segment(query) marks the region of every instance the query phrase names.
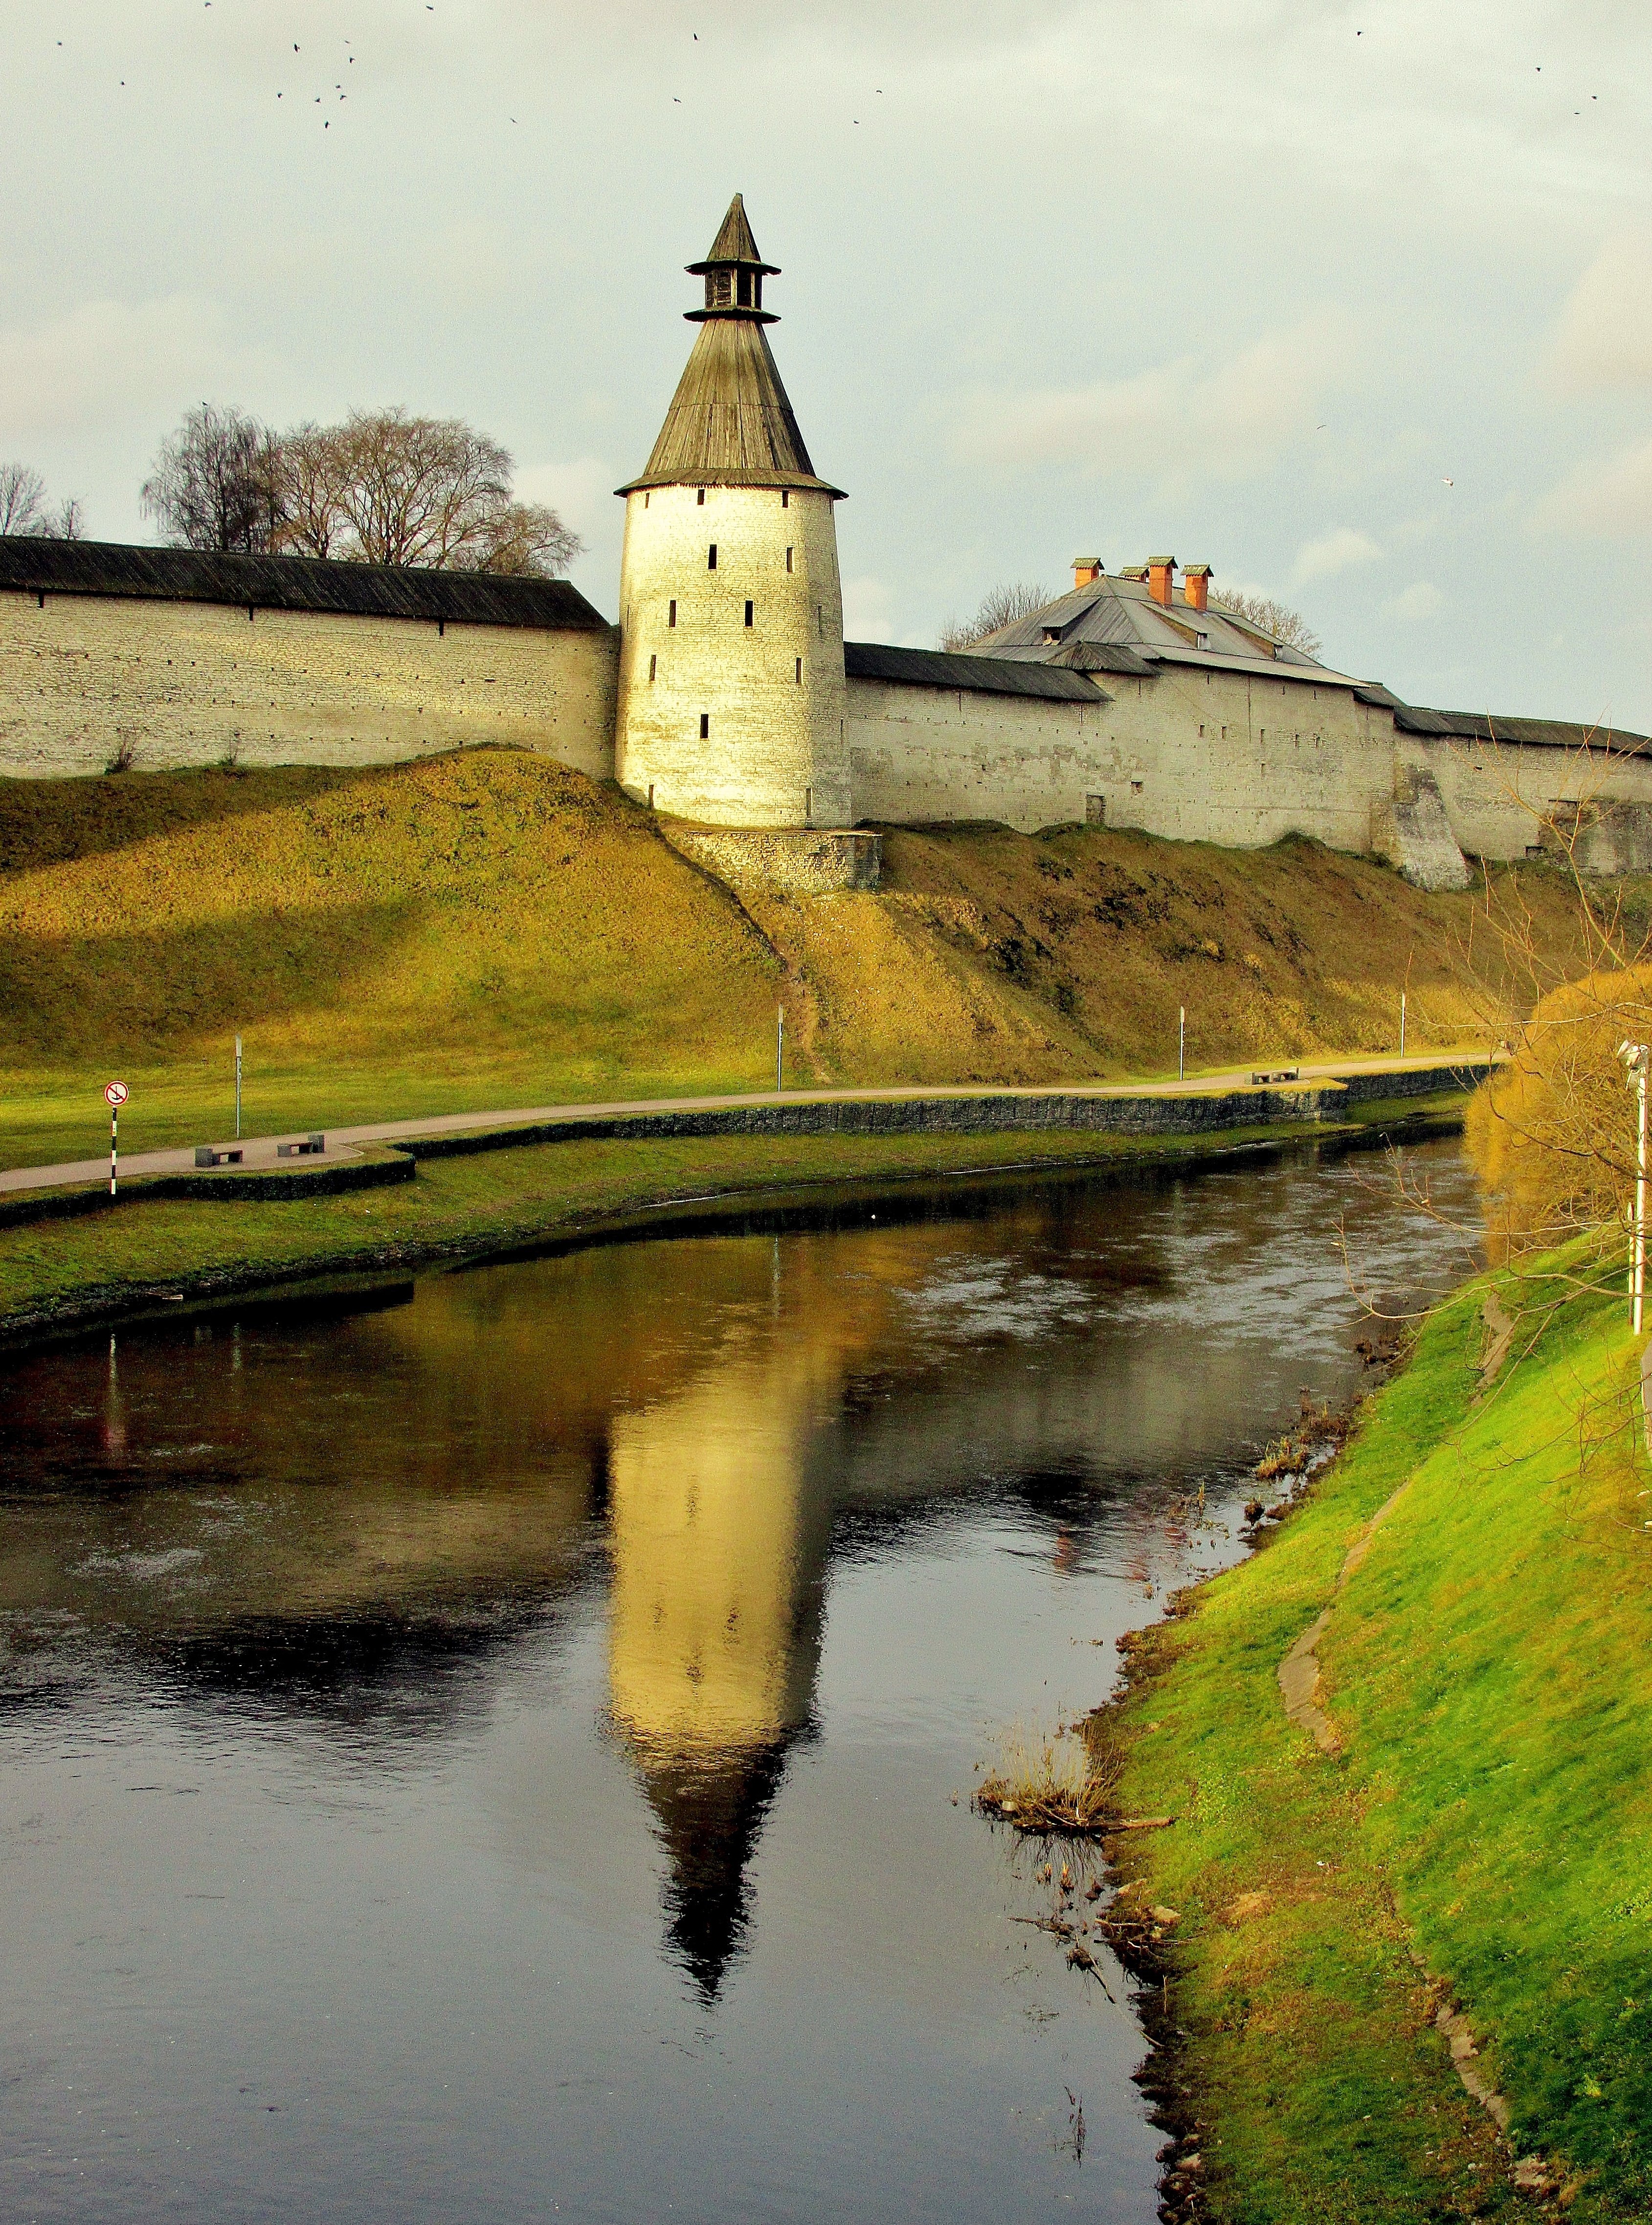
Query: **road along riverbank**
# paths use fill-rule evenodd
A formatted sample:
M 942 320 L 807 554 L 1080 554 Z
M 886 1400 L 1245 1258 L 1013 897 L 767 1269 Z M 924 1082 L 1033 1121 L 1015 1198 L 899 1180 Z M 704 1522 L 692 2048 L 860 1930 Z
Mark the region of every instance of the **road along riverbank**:
M 1365 1404 L 1349 1444 L 1248 1562 L 1179 1597 L 1170 1620 L 1126 1641 L 1125 1692 L 1093 1721 L 1111 1756 L 1124 1755 L 1121 1812 L 1175 1816 L 1171 1828 L 1111 1842 L 1126 1906 L 1171 1916 L 1143 1944 L 1160 2008 L 1147 2080 L 1177 2139 L 1166 2180 L 1169 2214 L 1220 2221 L 1378 2220 L 1547 2213 L 1598 2222 L 1643 2218 L 1652 2206 L 1652 1788 L 1641 1694 L 1652 1632 L 1652 1563 L 1642 1497 L 1651 1482 L 1639 1403 L 1639 1356 L 1622 1305 L 1527 1278 L 1480 1279 L 1427 1316 L 1400 1372 Z
M 604 1240 L 665 1227 L 697 1227 L 748 1213 L 761 1197 L 800 1214 L 852 1207 L 854 1192 L 936 1178 L 996 1177 L 1072 1166 L 1120 1170 L 1191 1165 L 1240 1152 L 1264 1152 L 1307 1139 L 1357 1147 L 1460 1126 L 1465 1099 L 1460 1087 L 1409 1096 L 1334 1095 L 1315 1084 L 1301 1101 L 1285 1090 L 1223 1093 L 1226 1123 L 1165 1135 L 1080 1126 L 955 1130 L 956 1100 L 943 1099 L 936 1131 L 907 1125 L 862 1132 L 729 1132 L 705 1133 L 686 1112 L 664 1132 L 580 1133 L 534 1141 L 498 1131 L 442 1137 L 439 1146 L 375 1147 L 346 1168 L 315 1164 L 277 1176 L 264 1172 L 171 1177 L 125 1186 L 113 1208 L 84 1188 L 7 1198 L 0 1227 L 0 1341 L 16 1345 L 124 1317 L 303 1278 L 375 1272 L 559 1244 Z M 354 1171 L 386 1185 L 365 1190 L 329 1188 L 330 1176 Z M 778 1108 L 819 1120 L 843 1106 Z M 293 1186 L 272 1199 L 268 1187 L 276 1180 Z M 1141 1099 L 1076 1101 L 1140 1106 Z

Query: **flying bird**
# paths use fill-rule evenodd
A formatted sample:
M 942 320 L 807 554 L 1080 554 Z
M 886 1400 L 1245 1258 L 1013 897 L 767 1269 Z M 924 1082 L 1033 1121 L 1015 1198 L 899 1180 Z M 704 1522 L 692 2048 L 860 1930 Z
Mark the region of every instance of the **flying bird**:
M 1454 486 L 1454 479 L 1450 477 L 1445 477 L 1442 483 L 1449 488 Z

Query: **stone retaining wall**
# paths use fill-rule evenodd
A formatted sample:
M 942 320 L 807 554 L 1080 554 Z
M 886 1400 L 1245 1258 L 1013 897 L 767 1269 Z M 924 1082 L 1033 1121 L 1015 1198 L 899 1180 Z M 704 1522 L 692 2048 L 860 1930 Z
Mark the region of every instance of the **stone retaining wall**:
M 416 1178 L 416 1163 L 398 1151 L 395 1156 L 277 1172 L 251 1172 L 226 1169 L 223 1172 L 136 1176 L 123 1182 L 115 1198 L 105 1189 L 22 1193 L 0 1200 L 0 1228 L 93 1214 L 145 1201 L 184 1199 L 224 1202 L 291 1202 L 357 1190 L 402 1184 Z
M 394 1147 L 416 1157 L 451 1157 L 552 1142 L 709 1138 L 721 1136 L 942 1134 L 1058 1130 L 1141 1136 L 1186 1136 L 1281 1123 L 1318 1125 L 1352 1112 L 1357 1106 L 1472 1089 L 1490 1071 L 1487 1062 L 1351 1077 L 1342 1082 L 1234 1090 L 1208 1094 L 1105 1096 L 1071 1093 L 994 1093 L 969 1096 L 782 1101 L 721 1108 L 574 1119 L 477 1133 L 409 1140 Z

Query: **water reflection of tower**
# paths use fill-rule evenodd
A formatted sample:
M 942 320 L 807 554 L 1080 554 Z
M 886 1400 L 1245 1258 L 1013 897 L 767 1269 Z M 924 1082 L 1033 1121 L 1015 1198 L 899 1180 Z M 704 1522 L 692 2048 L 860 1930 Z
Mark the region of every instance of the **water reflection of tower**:
M 611 1531 L 613 1557 L 610 1668 L 612 1714 L 639 1766 L 669 1861 L 665 1893 L 670 1941 L 709 2001 L 745 1930 L 748 1896 L 746 1867 L 791 1743 L 809 1722 L 820 1649 L 823 1582 L 830 1527 L 829 1491 L 810 1487 L 810 1424 L 820 1392 L 837 1389 L 831 1354 L 817 1347 L 775 1347 L 760 1333 L 685 1391 L 615 1419 L 610 1443 Z

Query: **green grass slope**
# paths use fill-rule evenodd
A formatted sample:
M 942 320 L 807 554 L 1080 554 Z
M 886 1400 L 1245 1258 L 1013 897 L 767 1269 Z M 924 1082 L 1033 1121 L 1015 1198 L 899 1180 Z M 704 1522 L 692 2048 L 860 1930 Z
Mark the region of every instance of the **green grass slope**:
M 1181 1820 L 1133 1854 L 1154 1899 L 1179 1909 L 1177 2000 L 1210 2173 L 1210 2215 L 1237 2224 L 1531 2213 L 1509 2181 L 1509 2158 L 1536 2151 L 1554 2162 L 1560 2204 L 1574 2218 L 1623 2220 L 1652 2214 L 1652 1781 L 1643 1694 L 1652 1615 L 1636 1364 L 1622 1304 L 1574 1303 L 1506 1379 L 1481 1396 L 1479 1285 L 1430 1319 L 1409 1366 L 1375 1399 L 1346 1452 L 1279 1536 L 1254 1558 L 1192 1596 L 1186 1614 L 1149 1636 L 1120 1719 L 1129 1742 L 1126 1799 Z M 1286 1719 L 1275 1677 L 1280 1658 L 1327 1603 L 1322 1697 L 1345 1743 L 1329 1759 Z M 1468 2013 L 1485 2072 L 1512 2105 L 1511 2146 L 1499 2149 L 1483 2113 L 1463 2095 L 1432 2017 L 1446 1987 Z M 1335 1588 L 1348 1549 L 1396 1491 L 1401 1493 L 1344 1588 Z
M 129 1149 L 223 1135 L 232 1119 L 232 1037 L 245 1041 L 245 1123 L 250 1132 L 553 1100 L 740 1090 L 768 1085 L 776 1002 L 785 1002 L 796 1081 L 861 1082 L 1028 1081 L 1165 1072 L 1173 1066 L 1178 1005 L 1188 1008 L 1191 1068 L 1266 1056 L 1393 1048 L 1400 984 L 1410 980 L 1412 1045 L 1461 1043 L 1473 1033 L 1472 897 L 1422 896 L 1382 866 L 1295 841 L 1248 853 L 1077 827 L 1029 838 L 994 828 L 890 831 L 883 891 L 808 900 L 735 894 L 688 864 L 623 795 L 527 752 L 482 749 L 363 772 L 294 768 L 0 783 L 0 1164 L 97 1151 L 102 1084 L 118 1068 L 134 1091 L 122 1128 Z M 1559 877 L 1538 868 L 1519 877 L 1538 932 L 1558 956 L 1575 929 Z

